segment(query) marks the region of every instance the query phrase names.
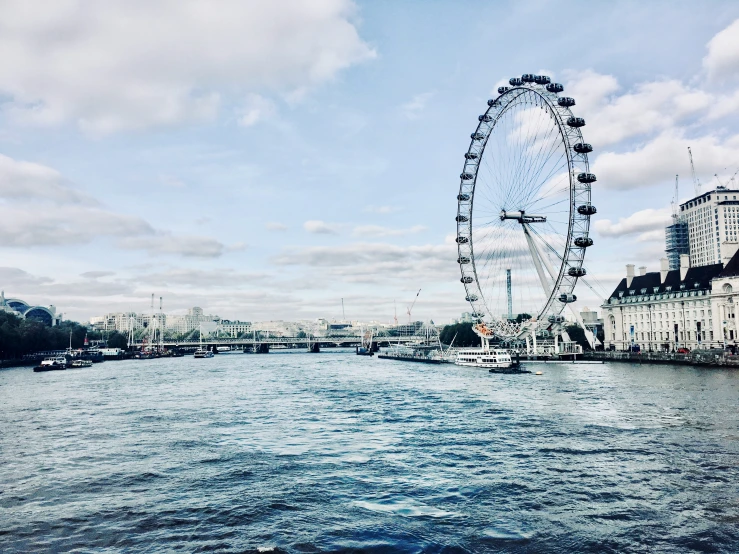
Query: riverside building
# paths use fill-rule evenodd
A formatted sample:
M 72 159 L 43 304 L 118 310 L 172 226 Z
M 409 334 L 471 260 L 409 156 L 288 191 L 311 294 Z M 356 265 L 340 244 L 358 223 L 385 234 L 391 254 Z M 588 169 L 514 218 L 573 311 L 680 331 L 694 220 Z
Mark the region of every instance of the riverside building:
M 723 253 L 732 255 L 727 264 L 717 263 L 691 267 L 689 255 L 680 255 L 680 269 L 670 271 L 667 259 L 662 258 L 660 272 L 647 272 L 645 267 L 639 268 L 639 275 L 635 274 L 633 264 L 626 265 L 626 275 L 602 306 L 604 323 L 605 348 L 625 351 L 637 347 L 642 351 L 673 351 L 683 348 L 688 349 L 735 346 L 738 338 L 735 315 L 739 289 L 739 257 L 736 243 L 725 242 L 722 246 Z
M 734 243 L 739 241 L 739 190 L 733 190 L 723 187 L 717 188 L 702 194 L 680 205 L 677 227 L 669 226 L 666 231 L 667 249 L 668 257 L 675 259 L 674 250 L 684 248 L 683 230 L 679 226 L 687 226 L 688 236 L 688 244 L 691 266 L 696 267 L 728 262 L 730 256 L 728 252 L 722 252 L 721 245 L 725 242 Z M 674 247 L 669 246 L 672 240 Z M 681 250 L 677 255 L 685 252 Z

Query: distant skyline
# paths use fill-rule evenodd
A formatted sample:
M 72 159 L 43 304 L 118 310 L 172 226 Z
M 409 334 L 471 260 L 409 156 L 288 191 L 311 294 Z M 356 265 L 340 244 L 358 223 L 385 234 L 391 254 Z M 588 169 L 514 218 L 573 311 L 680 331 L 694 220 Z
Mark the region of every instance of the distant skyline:
M 584 2 L 409 2 L 166 0 L 140 2 L 0 2 L 0 220 L 0 290 L 35 304 L 53 304 L 69 318 L 81 320 L 110 311 L 148 311 L 151 293 L 164 297 L 165 312 L 183 313 L 192 305 L 231 320 L 342 318 L 342 297 L 347 319 L 393 320 L 407 321 L 406 308 L 422 288 L 412 318 L 445 321 L 469 309 L 459 277 L 454 240 L 457 189 L 469 136 L 499 83 L 532 71 L 552 76 L 577 103 L 572 112 L 585 119 L 584 137 L 594 148 L 590 166 L 599 179 L 594 188 L 593 246 L 584 262 L 597 288 L 611 292 L 631 262 L 655 270 L 664 254 L 664 226 L 669 223 L 675 173 L 680 175 L 680 198 L 687 199 L 693 192 L 687 149 L 690 145 L 704 190 L 728 179 L 739 169 L 739 9 L 737 2 Z M 596 309 L 601 302 L 587 287 L 577 285 L 578 307 Z

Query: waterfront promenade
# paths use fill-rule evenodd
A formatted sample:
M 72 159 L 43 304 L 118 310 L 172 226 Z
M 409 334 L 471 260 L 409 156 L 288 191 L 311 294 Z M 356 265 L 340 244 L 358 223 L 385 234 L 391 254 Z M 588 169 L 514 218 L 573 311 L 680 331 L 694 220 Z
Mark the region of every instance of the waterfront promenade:
M 135 360 L 100 364 L 88 369 L 42 374 L 23 368 L 0 371 L 0 450 L 3 454 L 0 503 L 3 514 L 2 551 L 191 551 L 254 552 L 278 547 L 280 552 L 555 552 L 736 552 L 739 545 L 739 404 L 739 371 L 660 365 L 648 368 L 623 363 L 539 365 L 544 375 L 492 375 L 476 368 L 391 362 L 331 350 L 318 355 L 285 351 L 263 356 Z

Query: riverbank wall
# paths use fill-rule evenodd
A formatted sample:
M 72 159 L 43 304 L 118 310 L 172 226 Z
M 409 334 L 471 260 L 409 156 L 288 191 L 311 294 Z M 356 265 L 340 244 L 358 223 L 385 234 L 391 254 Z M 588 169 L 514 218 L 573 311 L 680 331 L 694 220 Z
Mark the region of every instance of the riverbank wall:
M 625 352 L 607 351 L 585 352 L 580 359 L 587 360 L 597 360 L 614 362 L 658 364 L 669 364 L 699 366 L 722 367 L 739 368 L 739 355 L 732 355 L 723 351 L 709 350 L 702 350 L 684 354 L 665 352 Z

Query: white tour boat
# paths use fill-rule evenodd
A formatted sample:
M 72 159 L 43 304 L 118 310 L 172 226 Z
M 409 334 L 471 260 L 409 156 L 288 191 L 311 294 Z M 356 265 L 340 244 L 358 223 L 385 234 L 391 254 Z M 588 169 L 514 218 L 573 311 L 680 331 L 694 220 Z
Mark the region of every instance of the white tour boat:
M 490 348 L 489 340 L 493 335 L 491 331 L 486 327 L 484 323 L 479 323 L 473 326 L 473 330 L 481 339 L 482 346 L 477 348 L 460 348 L 457 352 L 455 365 L 493 369 L 508 369 L 513 366 L 511 355 L 507 350 L 501 349 Z
M 491 368 L 506 369 L 512 367 L 512 360 L 509 352 L 501 349 L 488 349 L 484 348 L 469 348 L 457 350 L 456 365 L 486 368 Z

